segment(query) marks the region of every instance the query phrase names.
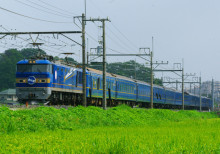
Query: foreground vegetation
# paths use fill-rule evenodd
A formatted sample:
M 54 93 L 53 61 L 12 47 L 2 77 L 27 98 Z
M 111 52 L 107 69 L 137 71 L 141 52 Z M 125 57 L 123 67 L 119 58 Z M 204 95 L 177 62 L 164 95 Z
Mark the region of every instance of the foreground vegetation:
M 93 107 L 84 108 L 80 107 L 65 109 L 57 109 L 45 107 L 41 107 L 34 109 L 12 111 L 4 107 L 0 108 L 0 153 L 87 153 L 172 153 L 180 152 L 185 153 L 220 153 L 220 121 L 216 113 L 200 113 L 196 111 L 184 111 L 156 110 L 132 109 L 126 106 L 121 106 L 105 111 L 99 108 Z

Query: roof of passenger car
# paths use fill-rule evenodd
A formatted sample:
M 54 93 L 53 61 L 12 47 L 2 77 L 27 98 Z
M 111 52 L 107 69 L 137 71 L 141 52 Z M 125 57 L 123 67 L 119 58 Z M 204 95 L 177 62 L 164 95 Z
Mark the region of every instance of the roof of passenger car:
M 106 76 L 113 77 L 120 79 L 122 79 L 130 81 L 135 82 L 133 79 L 123 76 L 111 73 L 107 73 L 106 71 Z M 91 68 L 87 68 L 87 70 L 92 72 L 98 74 L 102 75 L 104 73 L 102 71 Z

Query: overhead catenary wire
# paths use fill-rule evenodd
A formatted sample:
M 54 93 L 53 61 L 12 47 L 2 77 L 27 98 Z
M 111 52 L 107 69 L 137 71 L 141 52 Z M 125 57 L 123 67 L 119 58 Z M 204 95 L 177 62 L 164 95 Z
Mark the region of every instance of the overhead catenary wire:
M 48 45 L 45 45 L 45 44 L 44 45 L 45 47 L 40 47 L 42 49 L 46 50 L 46 51 L 52 52 L 52 53 L 58 53 L 59 54 L 66 52 L 66 51 L 52 47 Z M 78 54 L 73 54 L 79 57 L 79 55 Z M 47 48 L 55 49 L 54 50 L 51 50 Z M 24 38 L 18 37 L 22 39 Z M 58 50 L 58 51 L 54 51 L 54 50 Z M 48 42 L 48 41 L 45 41 L 45 42 Z M 61 52 L 58 52 L 58 51 L 61 51 Z M 43 40 L 44 41 L 44 40 Z M 46 47 L 46 48 L 45 47 Z
M 42 48 L 40 49 L 45 49 L 50 52 L 61 54 L 63 52 L 67 52 L 66 51 L 55 48 L 47 45 L 43 45 L 47 47 L 48 48 L 40 47 Z M 3 48 L 9 48 L 13 46 L 15 46 L 19 48 L 22 48 L 24 46 L 20 46 L 13 44 L 8 44 L 7 42 L 7 46 L 5 43 L 5 46 L 0 46 Z M 17 36 L 17 38 L 22 39 L 24 41 L 29 43 L 29 41 L 21 37 Z M 61 52 L 59 52 L 52 50 L 46 49 L 49 48 L 51 48 L 59 51 L 63 51 Z M 75 54 L 75 55 L 79 56 L 76 54 Z
M 87 36 L 91 38 L 94 42 L 98 43 L 98 41 L 92 36 L 86 32 L 85 32 Z M 75 23 L 74 23 L 81 31 L 83 29 L 78 25 Z
M 99 44 L 98 40 L 97 40 L 87 32 L 86 31 L 86 35 L 89 37 L 95 42 Z M 118 53 L 123 54 L 122 52 L 116 50 L 106 47 L 106 49 L 108 49 L 114 52 Z M 78 25 L 75 23 L 74 23 L 81 31 L 83 29 Z M 96 23 L 95 25 L 97 26 Z
M 66 22 L 54 21 L 46 20 L 42 19 L 29 16 L 24 15 L 10 10 L 6 9 L 2 7 L 0 7 L 0 9 L 11 13 L 13 14 L 17 14 L 16 15 L 31 19 L 45 22 L 54 23 L 55 23 L 59 24 L 57 23 L 62 24 L 71 24 L 74 22 Z
M 72 15 L 78 15 L 72 12 L 70 12 L 66 10 L 60 8 L 53 5 L 51 5 L 51 4 L 41 0 L 37 0 L 47 5 L 48 6 L 55 8 L 59 10 L 63 11 Z
M 67 15 L 69 16 L 65 15 L 59 14 L 45 10 L 42 9 L 28 4 L 23 2 L 19 0 L 13 0 L 15 1 L 22 4 L 35 9 L 39 11 L 40 11 L 50 14 L 62 17 L 67 18 L 72 18 L 72 16 Z M 31 3 L 32 3 L 32 2 L 31 1 Z
M 64 14 L 63 15 L 72 17 L 73 15 L 77 15 L 75 13 L 71 14 L 71 15 L 63 13 L 59 11 L 57 11 L 53 9 L 51 9 L 42 5 L 41 5 L 30 0 L 25 0 L 40 7 L 44 8 L 48 10 L 50 10 L 54 12 L 56 12 L 60 14 Z
M 40 40 L 45 42 L 46 43 L 50 44 L 54 46 L 64 46 L 64 47 L 68 45 L 68 46 L 72 46 L 71 45 L 63 41 L 59 40 L 59 42 L 61 42 L 65 44 L 66 45 L 59 45 L 55 43 L 49 42 L 51 41 L 46 41 L 40 38 L 37 38 Z M 22 39 L 24 41 L 29 43 L 29 40 L 31 40 L 31 38 L 27 39 L 25 39 L 19 36 L 15 36 L 18 38 Z M 0 26 L 1 28 L 8 32 L 10 32 L 10 31 L 1 25 Z M 22 41 L 21 45 L 23 43 Z M 6 42 L 5 44 L 7 44 Z M 49 37 L 49 36 L 48 35 L 48 37 Z M 4 39 L 5 41 L 5 38 Z
M 122 39 L 120 39 L 120 37 L 118 37 L 118 35 L 116 35 L 108 26 L 106 26 L 108 30 L 115 36 L 115 38 L 117 38 L 120 41 L 120 43 L 122 43 L 124 46 L 128 47 L 130 44 L 123 41 Z M 138 48 L 134 48 L 134 47 L 132 47 L 133 49 L 138 50 Z M 108 37 L 109 35 L 107 35 Z M 114 40 L 116 42 L 116 41 Z M 131 46 L 130 46 L 131 47 Z
M 121 44 L 116 41 L 106 33 L 106 36 L 116 44 L 120 46 L 124 49 L 125 49 L 126 52 L 128 50 L 126 49 L 122 46 L 121 45 Z M 123 54 L 123 52 L 119 51 L 116 50 L 108 47 L 105 48 L 108 49 L 114 52 L 118 53 Z M 95 22 L 93 23 L 98 27 L 99 27 Z M 99 43 L 98 40 L 97 43 Z
M 126 47 L 123 47 L 120 43 L 116 41 L 111 37 L 107 34 L 105 35 L 116 44 L 118 45 L 122 48 L 127 52 L 133 53 L 131 52 L 129 51 L 131 50 L 124 48 Z
M 134 43 L 134 42 L 127 38 L 127 36 L 120 31 L 118 27 L 117 29 L 117 27 L 114 23 L 113 25 L 113 21 L 110 22 L 110 24 L 120 33 L 118 34 L 122 34 L 120 35 L 127 40 L 129 43 L 130 41 L 130 45 L 131 45 L 136 49 L 140 48 Z M 97 4 L 94 3 L 93 0 L 88 1 L 91 2 L 92 5 L 96 8 L 97 8 L 97 11 L 98 9 L 100 13 L 105 14 L 105 12 L 100 9 L 97 5 Z
M 134 42 L 129 40 L 116 26 L 111 22 L 111 23 L 116 30 L 128 41 L 136 48 L 138 48 L 138 46 L 134 44 Z
M 128 51 L 131 50 L 129 48 L 127 49 L 121 44 L 119 43 L 122 42 L 123 42 L 126 47 L 128 46 L 121 40 L 117 37 L 117 35 L 114 36 L 118 39 L 119 39 L 120 42 L 118 42 L 114 39 L 107 33 L 106 32 L 106 36 L 113 42 L 122 48 L 126 51 Z M 93 23 L 98 27 L 99 27 L 95 22 Z M 108 27 L 107 28 L 111 31 Z M 112 51 L 114 51 L 113 49 Z M 117 50 L 117 52 L 118 52 L 118 51 Z M 129 50 L 128 50 L 128 49 L 129 49 Z
M 40 47 L 40 48 L 45 50 L 46 51 L 54 53 L 56 53 L 60 54 L 66 52 L 66 51 L 60 49 L 62 48 L 60 48 L 58 49 L 50 46 L 48 45 L 43 45 L 46 47 Z M 20 48 L 24 48 L 25 46 L 23 45 L 19 45 L 21 46 L 15 44 L 3 43 L 5 45 L 3 46 L 0 45 L 0 47 L 5 48 L 10 48 L 15 46 L 20 49 Z M 67 46 L 67 45 L 71 46 L 68 43 L 61 41 L 62 42 L 66 45 L 58 45 L 55 43 L 50 42 L 42 39 L 41 38 L 37 38 L 40 40 L 53 45 L 54 46 L 68 47 Z M 16 36 L 16 38 L 18 38 L 22 40 L 24 40 L 20 43 L 23 44 L 23 42 L 31 43 L 30 42 L 29 40 L 32 40 L 30 39 L 26 39 L 19 36 Z M 4 29 L 5 31 L 10 32 L 10 31 L 5 28 L 1 25 L 0 27 Z M 79 57 L 81 56 L 75 53 L 74 56 L 75 54 L 78 58 Z M 54 49 L 52 50 L 48 49 L 49 48 Z M 56 51 L 54 51 L 54 50 L 58 50 L 59 52 Z M 2 43 L 1 41 L 0 43 Z M 72 50 L 71 48 L 70 50 Z M 61 51 L 63 52 L 61 52 L 59 51 Z M 4 39 L 5 41 L 5 38 Z

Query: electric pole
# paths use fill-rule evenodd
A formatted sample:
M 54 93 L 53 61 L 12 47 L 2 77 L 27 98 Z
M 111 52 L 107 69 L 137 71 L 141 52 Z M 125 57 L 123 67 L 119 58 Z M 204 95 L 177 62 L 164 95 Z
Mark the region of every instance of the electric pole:
M 176 90 L 178 90 L 178 80 L 176 80 Z
M 202 107 L 201 94 L 201 76 L 200 74 L 199 81 L 199 90 L 200 104 L 200 113 L 202 111 Z
M 88 20 L 84 20 L 87 21 L 91 21 L 93 22 L 98 21 L 102 22 L 103 34 L 102 33 L 103 37 L 102 35 L 103 39 L 102 43 L 103 47 L 103 98 L 102 105 L 104 110 L 108 109 L 107 108 L 106 93 L 106 49 L 105 34 L 105 21 L 111 21 L 107 18 L 108 19 L 98 19 L 100 18 L 96 19 L 92 19 L 92 18 Z
M 88 67 L 89 57 L 89 50 L 88 52 L 89 46 L 89 41 L 87 37 L 87 65 Z
M 103 35 L 103 102 L 102 106 L 103 104 L 103 108 L 105 111 L 107 107 L 106 92 L 106 46 L 105 42 L 106 44 L 105 39 L 105 20 L 102 20 Z
M 136 58 L 135 61 L 135 80 L 137 80 L 136 75 Z
M 182 65 L 182 108 L 184 111 L 184 67 Z
M 150 77 L 151 75 L 151 83 L 150 81 L 151 85 L 150 100 L 150 105 L 152 110 L 153 108 L 153 52 L 149 50 L 151 49 L 147 47 L 145 48 L 140 48 L 139 51 L 144 50 L 144 53 L 146 49 L 148 49 L 150 54 L 149 53 L 150 57 L 150 68 L 151 72 L 150 70 L 151 74 Z
M 212 79 L 212 111 L 214 111 L 214 79 Z
M 83 106 L 87 107 L 85 106 L 87 106 L 86 93 L 86 53 L 85 49 L 86 51 L 85 46 L 85 16 L 86 15 L 82 14 L 82 56 L 83 74 L 82 78 L 83 82 L 83 103 L 82 101 Z
M 151 50 L 150 54 L 150 58 L 151 72 L 151 109 L 153 109 L 153 53 Z

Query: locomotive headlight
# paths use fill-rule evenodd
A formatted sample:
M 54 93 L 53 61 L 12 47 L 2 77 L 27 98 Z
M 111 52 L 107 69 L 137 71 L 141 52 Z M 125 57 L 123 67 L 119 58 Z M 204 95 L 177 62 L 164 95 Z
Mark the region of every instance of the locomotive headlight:
M 35 64 L 37 62 L 34 60 L 29 60 L 29 63 L 32 64 L 32 63 Z

